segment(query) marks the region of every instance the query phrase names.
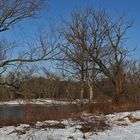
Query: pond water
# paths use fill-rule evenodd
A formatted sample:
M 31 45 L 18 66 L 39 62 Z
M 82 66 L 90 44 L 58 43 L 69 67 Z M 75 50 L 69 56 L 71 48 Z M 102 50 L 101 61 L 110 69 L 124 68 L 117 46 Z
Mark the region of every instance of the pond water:
M 74 104 L 70 105 L 34 105 L 28 104 L 26 105 L 4 105 L 0 106 L 0 125 L 7 125 L 13 123 L 23 123 L 35 121 L 39 120 L 54 119 L 59 119 L 67 116 L 71 114 L 72 113 L 76 113 L 78 112 L 78 108 L 77 105 Z

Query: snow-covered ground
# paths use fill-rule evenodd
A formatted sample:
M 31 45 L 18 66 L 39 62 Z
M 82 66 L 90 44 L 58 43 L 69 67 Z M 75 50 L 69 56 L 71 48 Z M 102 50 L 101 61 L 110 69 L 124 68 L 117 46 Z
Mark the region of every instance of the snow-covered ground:
M 33 99 L 27 100 L 29 99 L 26 100 L 22 99 L 18 99 L 7 101 L 0 101 L 0 105 L 18 105 L 22 104 L 20 105 L 29 104 L 36 104 L 40 105 L 47 104 L 59 104 L 63 105 L 68 104 L 75 104 L 80 101 L 79 100 L 78 98 L 76 101 L 70 101 L 66 100 L 68 101 L 63 100 L 59 100 L 47 98 L 46 99 L 42 98 L 38 99 Z M 88 99 L 83 99 L 83 103 L 85 104 L 89 102 Z
M 81 127 L 83 122 L 79 120 L 75 120 L 71 119 L 59 121 L 51 121 L 37 122 L 34 128 L 28 125 L 22 124 L 21 125 L 16 127 L 12 126 L 8 126 L 6 127 L 0 128 L 0 140 L 85 140 L 83 139 L 92 140 L 140 140 L 140 111 L 135 111 L 137 112 L 128 112 L 112 114 L 105 116 L 101 116 L 98 118 L 106 118 L 111 127 L 101 132 L 88 132 L 84 134 L 80 130 Z M 93 121 L 92 116 L 85 116 L 82 118 L 91 119 L 92 122 Z M 52 126 L 54 125 L 56 127 L 43 127 L 46 126 Z M 58 125 L 59 123 L 59 127 L 57 127 Z
M 73 103 L 73 104 L 76 102 L 64 101 L 59 100 L 47 99 L 33 99 L 29 100 L 17 99 L 18 100 L 4 101 L 2 102 L 1 100 L 0 105 L 17 105 L 22 104 L 20 105 L 29 104 L 37 104 L 41 105 L 46 104 L 66 104 Z

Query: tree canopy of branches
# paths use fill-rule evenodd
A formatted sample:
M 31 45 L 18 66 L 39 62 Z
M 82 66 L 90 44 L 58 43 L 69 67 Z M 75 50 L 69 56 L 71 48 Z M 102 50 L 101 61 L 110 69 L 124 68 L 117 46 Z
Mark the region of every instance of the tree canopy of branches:
M 23 47 L 25 47 L 24 51 L 21 48 L 21 51 L 18 55 L 17 51 L 19 46 L 18 46 L 14 43 L 9 43 L 5 40 L 0 40 L 0 72 L 1 76 L 13 69 L 13 70 L 18 71 L 18 68 L 21 68 L 25 63 L 34 62 L 38 62 L 43 60 L 45 61 L 53 59 L 58 53 L 59 52 L 54 50 L 56 50 L 58 45 L 59 45 L 58 40 L 59 37 L 49 30 L 47 34 L 43 33 L 40 33 L 38 41 L 37 41 L 33 43 L 29 43 Z M 36 16 L 43 7 L 48 1 L 44 0 L 1 0 L 0 3 L 0 33 L 1 33 L 9 29 L 16 24 L 21 21 L 36 17 Z M 7 81 L 2 81 L 1 84 L 4 85 L 12 86 L 12 82 L 10 85 Z
M 9 29 L 10 28 L 18 22 L 24 19 L 28 18 L 35 17 L 35 16 L 41 9 L 45 1 L 43 0 L 1 0 L 0 3 L 0 32 L 2 32 Z
M 114 97 L 116 103 L 123 92 L 124 93 L 123 85 L 125 82 L 125 74 L 123 68 L 128 51 L 125 47 L 124 44 L 125 35 L 127 31 L 132 25 L 132 23 L 126 21 L 124 15 L 114 19 L 109 16 L 105 10 L 96 10 L 92 8 L 89 8 L 83 11 L 78 10 L 74 11 L 71 15 L 71 20 L 68 22 L 64 22 L 64 24 L 61 33 L 65 40 L 62 48 L 61 49 L 64 55 L 64 62 L 73 69 L 69 72 L 75 72 L 75 76 L 79 75 L 81 83 L 81 100 L 83 97 L 83 89 L 84 81 L 87 81 L 89 86 L 90 92 L 90 99 L 92 102 L 93 94 L 93 87 L 95 80 L 99 78 L 99 75 L 103 74 L 105 76 L 115 85 L 116 91 Z M 68 71 L 68 69 L 65 70 Z

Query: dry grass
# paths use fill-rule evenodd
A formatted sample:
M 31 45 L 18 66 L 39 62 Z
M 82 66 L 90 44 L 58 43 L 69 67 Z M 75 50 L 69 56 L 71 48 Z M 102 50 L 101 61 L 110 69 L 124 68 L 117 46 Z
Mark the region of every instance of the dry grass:
M 61 123 L 52 124 L 48 123 L 44 123 L 44 124 L 38 127 L 38 129 L 43 129 L 41 128 L 45 129 L 49 128 L 58 129 L 65 129 L 65 125 L 60 122 Z
M 109 125 L 105 116 L 103 117 L 95 116 L 88 114 L 90 115 L 85 116 L 79 115 L 82 113 L 80 113 L 78 114 L 74 116 L 73 116 L 72 120 L 77 124 L 75 125 L 79 125 L 80 123 L 81 128 L 78 128 L 83 134 L 89 132 L 95 132 L 95 133 L 100 131 L 104 131 L 106 129 L 110 128 L 110 125 Z
M 129 120 L 133 123 L 140 121 L 140 119 L 138 118 L 133 117 L 135 116 L 130 115 L 128 116 L 127 116 Z
M 82 125 L 82 126 L 79 130 L 83 133 L 90 132 L 94 132 L 103 131 L 108 128 L 109 128 L 109 125 L 103 120 L 97 120 L 93 122 L 85 121 L 84 122 Z
M 130 114 L 130 115 L 124 117 L 117 120 L 117 121 L 121 122 L 125 122 L 126 119 L 130 121 L 132 123 L 134 123 L 140 121 L 140 118 L 137 118 Z
M 107 115 L 105 114 L 110 114 L 116 112 L 116 113 L 120 112 L 133 111 L 140 110 L 140 103 L 128 103 L 114 104 L 110 102 L 106 102 L 108 103 L 98 103 L 92 104 L 89 108 L 89 112 L 96 114 L 98 113 L 99 114 L 103 114 Z

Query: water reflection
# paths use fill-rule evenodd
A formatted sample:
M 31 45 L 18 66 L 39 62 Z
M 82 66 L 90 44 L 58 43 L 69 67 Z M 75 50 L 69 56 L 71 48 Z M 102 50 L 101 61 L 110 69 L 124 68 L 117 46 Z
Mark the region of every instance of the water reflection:
M 76 113 L 78 112 L 78 108 L 77 105 L 73 104 L 69 105 L 32 105 L 30 104 L 26 105 L 14 105 L 8 106 L 10 105 L 0 106 L 0 123 L 5 123 L 3 124 L 19 122 L 25 122 L 25 123 L 29 121 L 40 120 L 51 119 L 55 119 L 60 118 L 64 116 L 67 116 L 72 113 Z

